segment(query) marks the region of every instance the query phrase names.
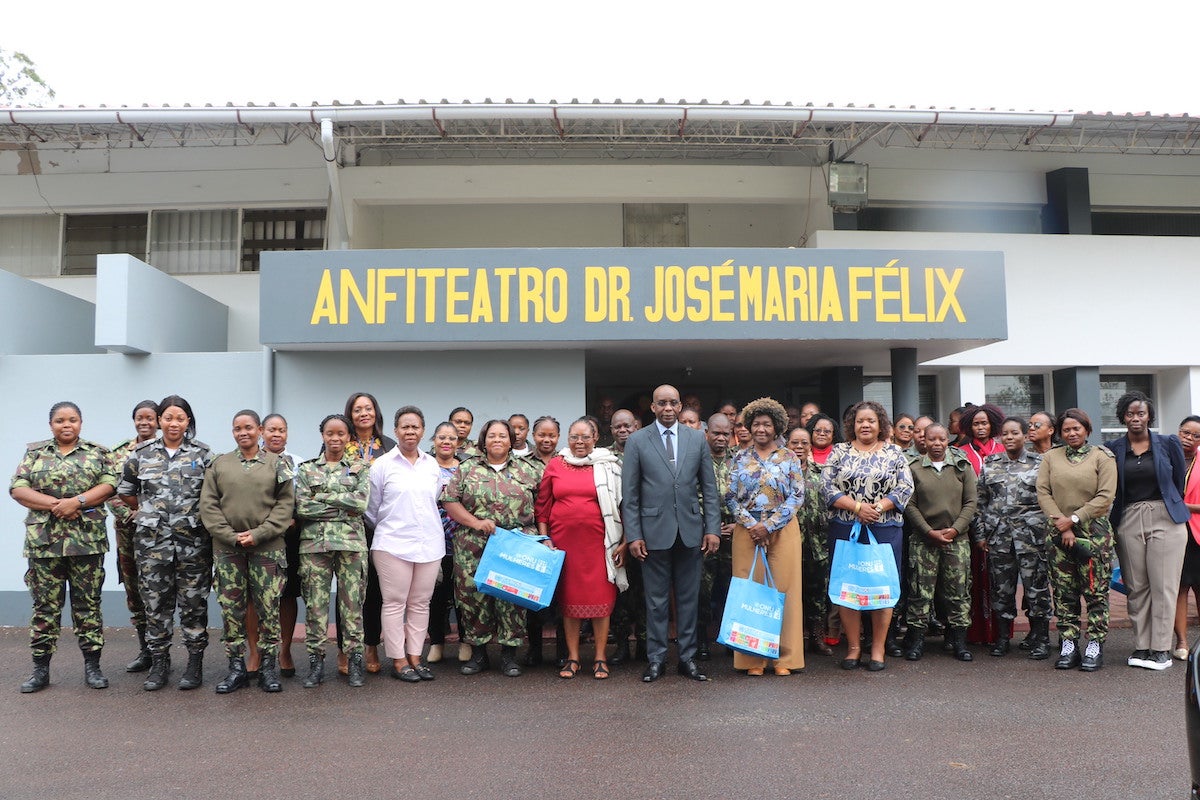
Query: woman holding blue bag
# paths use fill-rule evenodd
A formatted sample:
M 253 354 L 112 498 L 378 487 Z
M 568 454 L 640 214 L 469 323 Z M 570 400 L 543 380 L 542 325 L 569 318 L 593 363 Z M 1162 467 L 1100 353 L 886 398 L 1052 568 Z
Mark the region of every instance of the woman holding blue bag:
M 751 446 L 739 453 L 731 467 L 730 486 L 725 501 L 735 520 L 732 542 L 733 576 L 740 578 L 750 578 L 758 546 L 765 549 L 767 562 L 777 590 L 785 595 L 778 657 L 774 663 L 774 674 L 784 676 L 804 668 L 802 582 L 802 541 L 796 512 L 804 501 L 805 481 L 803 466 L 791 451 L 778 443 L 787 425 L 787 415 L 783 406 L 771 398 L 761 398 L 748 404 L 741 412 L 751 431 Z M 754 677 L 763 675 L 768 659 L 734 651 L 734 668 Z
M 838 540 L 847 541 L 856 524 L 869 530 L 878 542 L 891 546 L 896 568 L 900 572 L 903 535 L 903 512 L 913 493 L 913 481 L 904 453 L 897 445 L 886 443 L 892 427 L 886 412 L 878 402 L 862 401 L 851 407 L 846 416 L 849 426 L 845 433 L 849 441 L 834 446 L 822 472 L 822 497 L 832 513 L 829 526 L 830 552 L 835 553 Z M 862 611 L 839 605 L 839 614 L 848 644 L 847 657 L 840 663 L 843 669 L 852 670 L 860 666 L 861 650 Z M 885 642 L 892 615 L 891 607 L 871 610 L 872 636 L 870 656 L 866 666 L 871 672 L 885 669 Z

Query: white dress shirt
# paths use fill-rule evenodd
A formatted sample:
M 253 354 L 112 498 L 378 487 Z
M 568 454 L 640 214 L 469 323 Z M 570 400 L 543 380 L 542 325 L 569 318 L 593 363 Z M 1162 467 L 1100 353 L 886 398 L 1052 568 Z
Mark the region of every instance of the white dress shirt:
M 371 549 L 383 551 L 403 560 L 415 563 L 427 563 L 440 560 L 445 554 L 445 537 L 437 505 L 441 474 L 436 459 L 420 450 L 415 463 L 410 462 L 397 447 L 374 459 L 370 471 L 370 497 L 365 517 L 368 523 L 375 525 Z

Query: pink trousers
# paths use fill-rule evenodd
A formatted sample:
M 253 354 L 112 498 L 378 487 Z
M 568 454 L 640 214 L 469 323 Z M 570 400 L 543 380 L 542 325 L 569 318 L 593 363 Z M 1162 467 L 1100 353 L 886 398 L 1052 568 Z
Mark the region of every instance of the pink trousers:
M 387 656 L 394 659 L 402 659 L 407 655 L 421 655 L 430 617 L 430 601 L 435 587 L 441 559 L 426 563 L 415 563 L 406 561 L 383 551 L 373 550 L 370 555 L 379 577 L 382 596 L 382 630 Z

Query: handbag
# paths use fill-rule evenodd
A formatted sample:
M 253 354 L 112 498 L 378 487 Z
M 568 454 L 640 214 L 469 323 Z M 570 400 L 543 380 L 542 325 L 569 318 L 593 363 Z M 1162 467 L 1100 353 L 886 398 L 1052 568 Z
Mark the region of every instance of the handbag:
M 730 583 L 717 642 L 727 647 L 754 656 L 777 660 L 779 653 L 785 594 L 776 590 L 763 546 L 756 546 L 748 578 L 733 577 Z M 762 562 L 764 583 L 753 581 L 755 569 L 760 558 Z
M 552 601 L 565 558 L 565 551 L 549 549 L 540 543 L 548 538 L 497 527 L 494 533 L 489 537 L 473 579 L 479 592 L 510 602 L 530 610 L 539 611 L 548 607 Z
M 898 601 L 900 589 L 899 575 L 891 545 L 878 543 L 869 528 L 856 520 L 847 540 L 837 540 L 832 561 L 828 594 L 830 601 L 837 605 L 860 610 L 874 610 L 894 607 Z M 862 533 L 865 529 L 867 542 L 862 542 Z

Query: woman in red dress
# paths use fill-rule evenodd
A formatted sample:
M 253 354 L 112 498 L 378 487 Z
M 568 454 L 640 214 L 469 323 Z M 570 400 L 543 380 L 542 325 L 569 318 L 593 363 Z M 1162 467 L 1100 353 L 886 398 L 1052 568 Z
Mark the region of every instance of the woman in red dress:
M 618 592 L 627 588 L 623 565 L 625 546 L 618 510 L 620 501 L 620 463 L 608 449 L 595 447 L 597 433 L 587 418 L 572 423 L 568 432 L 568 446 L 547 464 L 540 484 L 536 506 L 536 519 L 539 533 L 549 536 L 555 548 L 565 551 L 566 555 L 557 593 L 557 599 L 563 618 L 568 658 L 559 673 L 561 678 L 573 678 L 580 668 L 580 629 L 582 619 L 591 619 L 596 645 L 593 676 L 600 680 L 610 676 L 605 652 L 610 618 Z
M 971 624 L 967 634 L 967 642 L 991 645 L 995 643 L 998 635 L 998 625 L 991 605 L 991 581 L 986 552 L 982 547 L 982 537 L 976 535 L 976 529 L 973 522 L 971 532 L 973 546 L 971 552 Z M 984 460 L 990 455 L 1005 452 L 998 438 L 1004 417 L 1003 412 L 994 404 L 985 404 L 981 406 L 967 406 L 959 422 L 959 432 L 965 439 L 961 448 L 978 477 L 982 470 Z

